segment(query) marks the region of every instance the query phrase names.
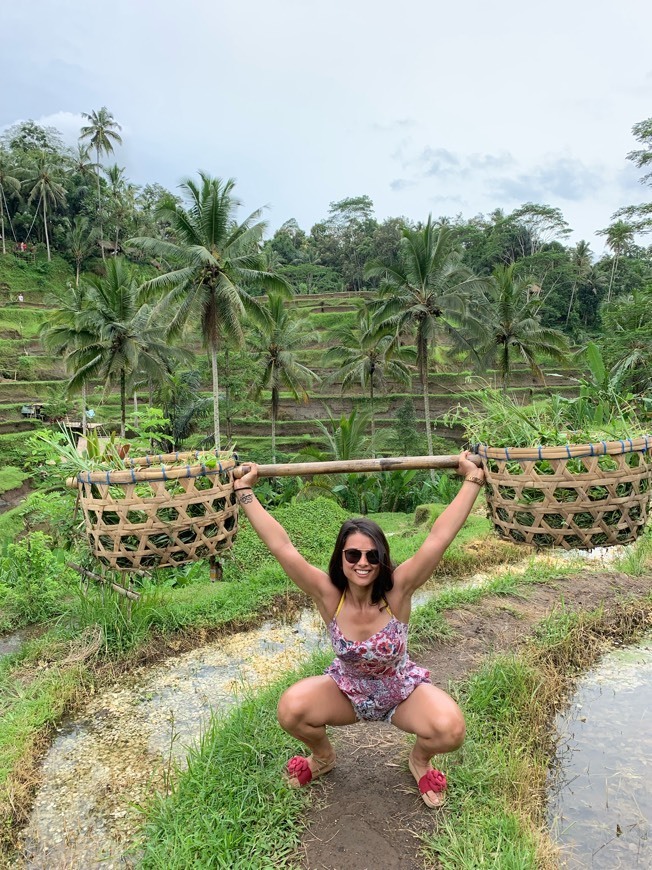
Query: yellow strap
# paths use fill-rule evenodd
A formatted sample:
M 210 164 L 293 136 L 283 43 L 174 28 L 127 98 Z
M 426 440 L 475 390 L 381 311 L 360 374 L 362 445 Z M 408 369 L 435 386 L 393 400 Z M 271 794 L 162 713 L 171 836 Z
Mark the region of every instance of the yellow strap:
M 341 597 L 337 608 L 333 618 L 335 620 L 337 617 L 343 605 L 346 593 L 345 589 Z
M 386 598 L 383 595 L 383 600 L 385 604 L 387 610 L 390 616 L 393 617 L 393 614 L 390 607 L 388 602 Z

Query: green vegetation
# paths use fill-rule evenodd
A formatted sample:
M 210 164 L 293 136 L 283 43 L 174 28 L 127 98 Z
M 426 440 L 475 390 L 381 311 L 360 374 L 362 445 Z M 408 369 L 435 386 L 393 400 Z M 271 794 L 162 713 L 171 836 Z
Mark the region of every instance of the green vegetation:
M 15 467 L 7 466 L 0 469 L 0 495 L 10 490 L 19 488 L 28 476 L 26 473 Z

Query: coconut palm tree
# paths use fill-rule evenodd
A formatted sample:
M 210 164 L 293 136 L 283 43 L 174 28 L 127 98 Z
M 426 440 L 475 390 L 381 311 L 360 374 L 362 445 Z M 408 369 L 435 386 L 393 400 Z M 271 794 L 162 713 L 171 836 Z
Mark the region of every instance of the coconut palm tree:
M 0 150 L 0 236 L 2 240 L 2 253 L 6 255 L 5 228 L 5 211 L 10 221 L 7 199 L 7 194 L 12 195 L 16 195 L 20 193 L 21 183 L 16 173 L 17 171 L 9 157 L 1 148 Z
M 176 242 L 141 237 L 130 240 L 130 244 L 169 264 L 169 270 L 143 284 L 144 298 L 163 293 L 157 307 L 162 311 L 172 312 L 168 335 L 178 335 L 189 321 L 197 319 L 211 360 L 214 406 L 214 437 L 216 450 L 220 448 L 218 350 L 222 339 L 231 337 L 240 345 L 244 339 L 242 325 L 246 313 L 256 321 L 264 318 L 260 302 L 252 293 L 256 289 L 274 291 L 289 296 L 289 287 L 283 279 L 265 270 L 261 259 L 260 246 L 266 224 L 259 220 L 261 212 L 256 210 L 240 224 L 236 220 L 236 211 L 240 204 L 233 194 L 234 180 L 224 181 L 199 172 L 199 182 L 187 178 L 181 185 L 188 207 L 171 200 L 164 201 L 158 211 L 159 215 L 169 223 Z
M 612 290 L 618 263 L 620 257 L 627 249 L 632 242 L 635 234 L 635 228 L 629 223 L 622 220 L 618 220 L 604 229 L 596 232 L 597 234 L 605 236 L 605 241 L 607 246 L 612 252 L 613 256 L 613 260 L 607 294 L 607 302 L 611 301 Z
M 252 397 L 258 399 L 263 390 L 271 390 L 271 441 L 272 463 L 276 463 L 276 426 L 280 401 L 280 391 L 284 388 L 290 391 L 295 400 L 308 402 L 307 388 L 318 378 L 316 374 L 297 360 L 296 353 L 305 343 L 307 337 L 293 310 L 288 308 L 283 297 L 275 293 L 270 293 L 264 310 L 266 316 L 264 320 L 254 323 L 247 337 L 250 346 L 261 365 L 259 378 L 252 388 Z
M 120 393 L 121 419 L 120 435 L 124 438 L 126 426 L 126 395 L 129 376 L 144 373 L 155 379 L 160 378 L 162 371 L 169 370 L 170 354 L 178 353 L 163 340 L 164 331 L 154 318 L 150 306 L 140 304 L 138 288 L 123 258 L 110 258 L 106 264 L 106 277 L 92 276 L 87 283 L 87 304 L 80 319 L 80 327 L 89 338 L 70 352 L 69 361 L 75 373 L 70 380 L 70 387 L 74 388 L 93 378 L 102 378 L 106 390 L 115 383 L 119 383 Z
M 40 151 L 28 166 L 26 172 L 27 176 L 23 183 L 29 192 L 28 201 L 30 205 L 35 201 L 37 202 L 36 209 L 42 208 L 42 216 L 48 261 L 51 261 L 51 254 L 48 227 L 48 204 L 53 208 L 59 205 L 66 205 L 66 193 L 63 184 L 63 171 L 60 165 L 53 161 L 51 154 L 46 151 Z
M 369 389 L 371 432 L 371 454 L 375 457 L 375 391 L 386 386 L 387 381 L 409 383 L 416 359 L 416 352 L 414 348 L 401 345 L 397 332 L 393 328 L 376 326 L 366 303 L 356 299 L 356 319 L 354 324 L 344 323 L 332 330 L 329 348 L 324 355 L 324 362 L 329 365 L 335 364 L 337 368 L 332 379 L 340 378 L 342 391 L 358 381 L 364 390 Z
M 364 273 L 369 278 L 380 278 L 379 301 L 374 307 L 376 322 L 394 328 L 401 335 L 416 332 L 417 367 L 423 394 L 425 422 L 429 454 L 433 453 L 428 381 L 428 366 L 431 350 L 440 332 L 444 331 L 473 350 L 464 330 L 477 334 L 482 331 L 480 304 L 486 281 L 477 277 L 462 263 L 461 254 L 456 247 L 451 229 L 446 226 L 436 226 L 430 215 L 425 225 L 418 229 L 403 228 L 397 262 L 369 262 Z M 469 308 L 472 302 L 476 303 L 477 315 Z
M 122 139 L 118 132 L 123 128 L 116 122 L 113 115 L 105 106 L 98 111 L 93 110 L 89 113 L 82 113 L 82 117 L 88 120 L 89 124 L 81 128 L 80 139 L 88 139 L 90 147 L 94 147 L 96 154 L 96 171 L 98 206 L 98 219 L 100 239 L 103 239 L 101 190 L 100 179 L 100 157 L 102 153 L 108 155 L 114 151 L 114 144 L 122 144 Z M 102 246 L 102 255 L 104 259 L 104 250 Z
M 488 336 L 482 348 L 488 359 L 497 361 L 503 393 L 507 389 L 514 356 L 519 357 L 526 361 L 534 375 L 543 379 L 543 373 L 537 362 L 537 356 L 544 354 L 559 362 L 567 361 L 570 350 L 566 335 L 554 329 L 541 327 L 540 312 L 543 301 L 539 294 L 531 294 L 533 280 L 516 274 L 516 262 L 507 266 L 501 264 L 495 267 L 488 293 L 490 304 L 487 311 L 487 322 Z
M 98 337 L 88 329 L 92 321 L 86 319 L 87 297 L 87 288 L 76 283 L 75 287 L 68 286 L 65 291 L 53 294 L 54 311 L 41 328 L 40 336 L 45 349 L 54 354 L 63 354 L 69 373 L 71 369 L 70 362 L 72 352 L 90 345 Z M 85 438 L 87 434 L 87 380 L 82 378 L 79 382 L 82 404 L 82 433 Z
M 593 271 L 593 258 L 589 243 L 581 239 L 571 252 L 571 262 L 575 272 L 575 279 L 572 287 L 566 319 L 566 327 L 568 325 L 578 285 L 583 284 L 588 281 Z
M 88 218 L 79 214 L 74 217 L 72 224 L 68 227 L 65 238 L 66 245 L 75 262 L 75 286 L 79 287 L 81 268 L 83 262 L 91 256 L 95 247 L 97 236 L 97 230 L 91 227 Z

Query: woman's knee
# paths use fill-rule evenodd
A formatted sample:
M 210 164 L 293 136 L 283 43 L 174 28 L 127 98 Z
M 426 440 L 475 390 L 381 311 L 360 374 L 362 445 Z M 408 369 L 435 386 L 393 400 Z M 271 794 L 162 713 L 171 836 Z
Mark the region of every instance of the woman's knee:
M 442 712 L 431 721 L 431 733 L 434 738 L 445 743 L 448 751 L 454 750 L 461 746 L 464 740 L 466 731 L 465 721 L 462 713 L 460 709 L 456 707 L 455 708 Z
M 305 694 L 301 689 L 300 684 L 295 684 L 286 690 L 280 697 L 277 708 L 277 718 L 279 723 L 284 730 L 291 729 L 304 722 L 308 708 L 306 701 Z

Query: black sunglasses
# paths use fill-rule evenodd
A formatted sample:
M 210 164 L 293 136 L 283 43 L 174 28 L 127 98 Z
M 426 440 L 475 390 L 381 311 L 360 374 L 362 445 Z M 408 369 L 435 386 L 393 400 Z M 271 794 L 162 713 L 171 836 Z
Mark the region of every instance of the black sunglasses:
M 367 561 L 371 565 L 378 565 L 380 562 L 380 557 L 377 549 L 372 549 L 364 551 L 356 548 L 351 548 L 343 550 L 344 557 L 348 564 L 354 565 L 359 562 L 363 554 L 365 552 Z

